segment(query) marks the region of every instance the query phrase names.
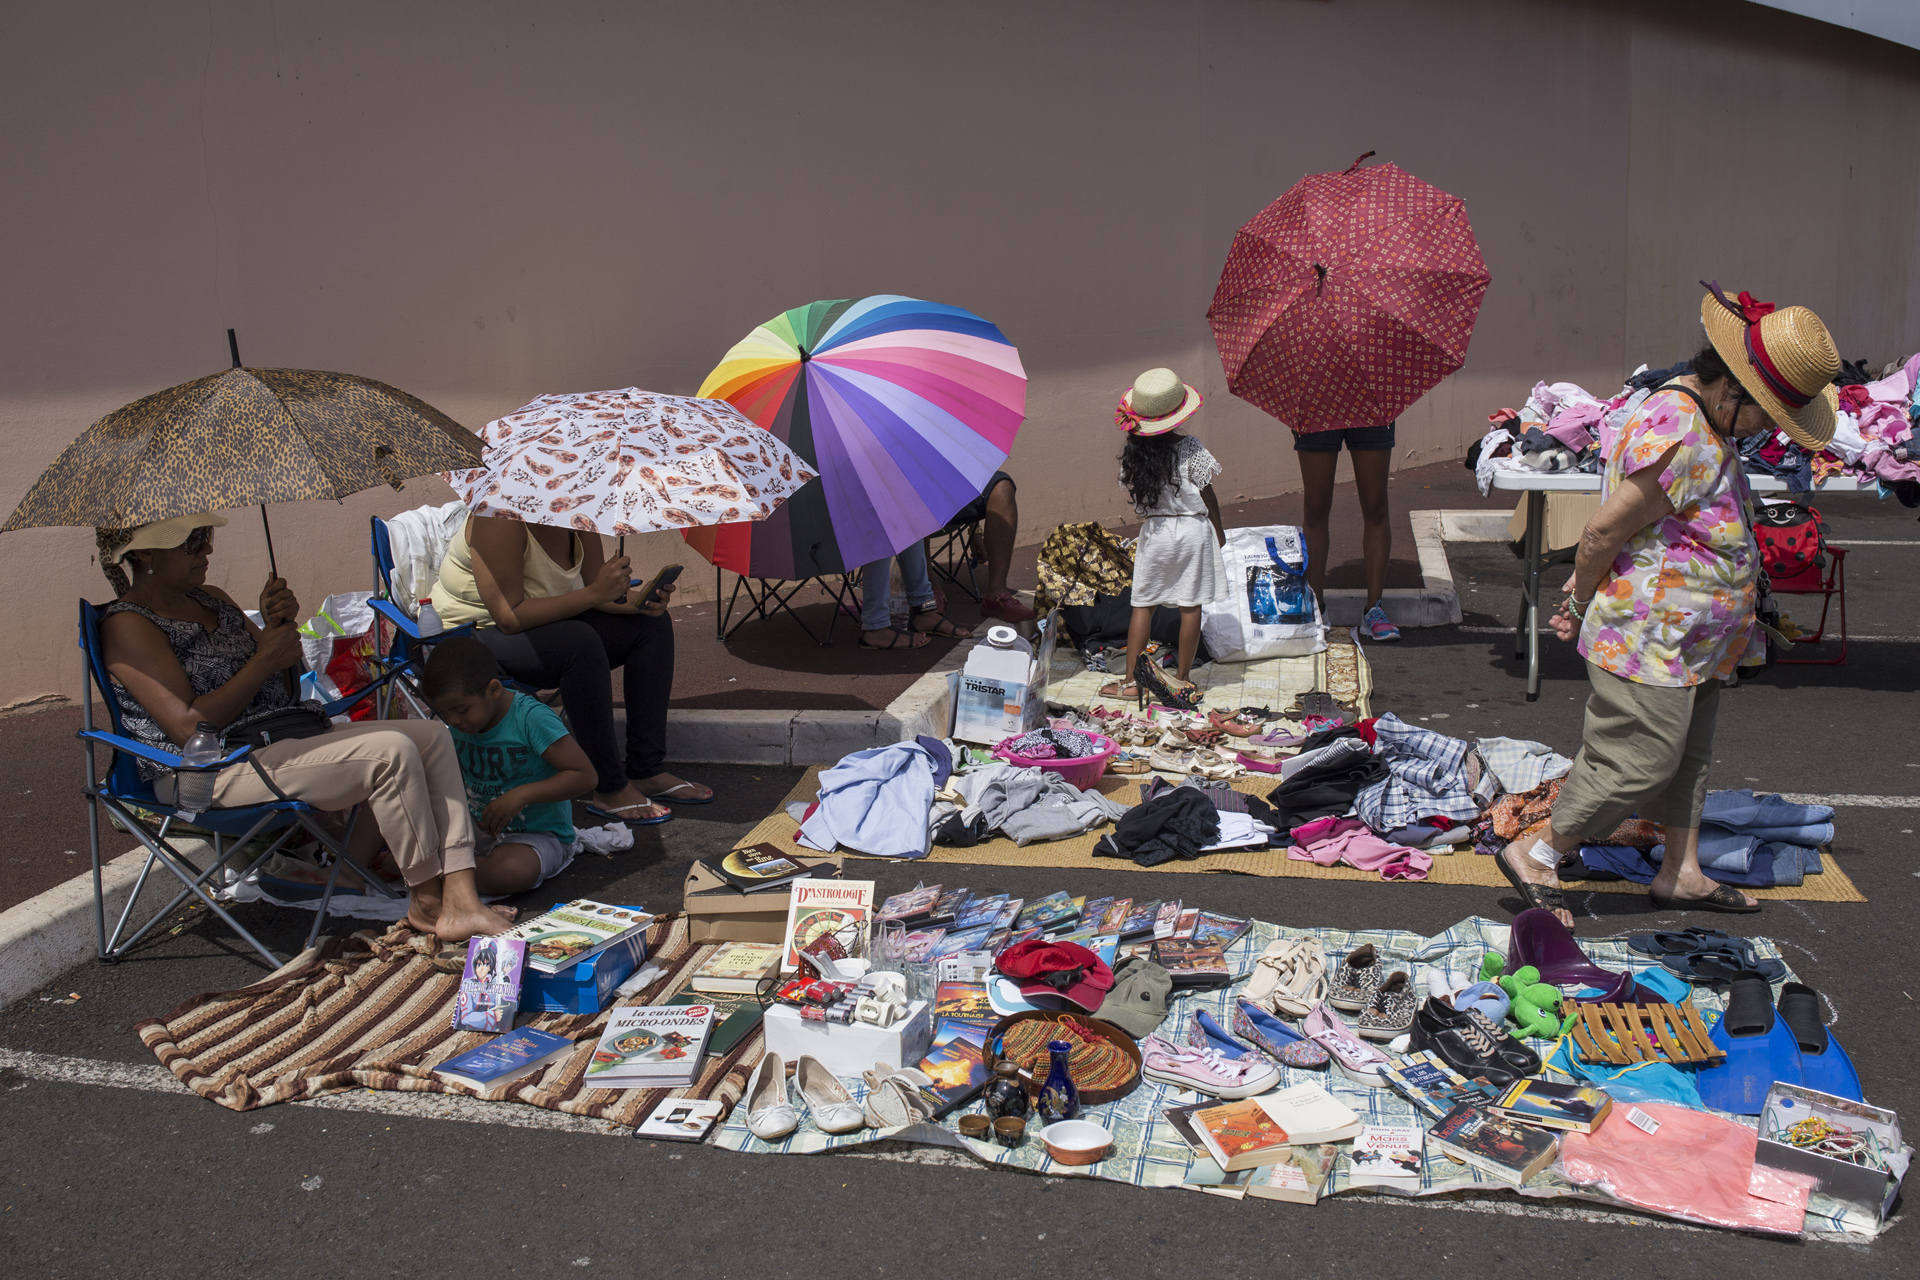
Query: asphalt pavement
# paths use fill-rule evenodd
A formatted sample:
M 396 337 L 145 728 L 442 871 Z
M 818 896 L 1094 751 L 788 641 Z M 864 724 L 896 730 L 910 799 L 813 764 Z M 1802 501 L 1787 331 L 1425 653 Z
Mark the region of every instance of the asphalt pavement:
M 1139 1276 L 1549 1274 L 1684 1277 L 1727 1273 L 1796 1280 L 1811 1266 L 1835 1276 L 1913 1276 L 1920 1265 L 1913 1225 L 1902 1221 L 1872 1244 L 1795 1243 L 1687 1228 L 1565 1201 L 1336 1199 L 1311 1208 L 976 1168 L 958 1157 L 909 1151 L 780 1158 L 641 1141 L 524 1108 L 365 1093 L 237 1115 L 171 1086 L 129 1027 L 195 994 L 254 982 L 262 972 L 217 922 L 189 911 L 157 943 L 117 966 L 87 965 L 0 1014 L 0 1241 L 12 1274 L 272 1277 L 641 1274 L 760 1277 L 925 1275 L 939 1270 L 1012 1275 Z M 1920 1117 L 1914 1072 L 1920 753 L 1911 727 L 1920 677 L 1920 607 L 1913 590 L 1920 526 L 1895 504 L 1835 500 L 1825 505 L 1839 540 L 1859 544 L 1850 567 L 1851 662 L 1841 667 L 1776 668 L 1723 699 L 1713 785 L 1842 796 L 1834 853 L 1868 903 L 1775 902 L 1733 926 L 1775 938 L 1802 979 L 1822 990 L 1872 1101 Z M 1510 634 L 1517 563 L 1498 543 L 1449 547 L 1468 615 L 1461 627 L 1411 631 L 1399 646 L 1372 646 L 1376 708 L 1457 736 L 1513 734 L 1573 750 L 1586 686 L 1576 655 L 1550 640 L 1541 700 L 1527 704 Z M 1520 904 L 1510 890 L 1181 874 L 938 866 L 939 880 L 1034 897 L 1060 887 L 1090 894 L 1148 892 L 1283 923 L 1437 931 L 1472 914 L 1505 920 Z M 538 907 L 578 893 L 674 910 L 689 861 L 727 848 L 790 789 L 798 770 L 715 766 L 687 770 L 722 795 L 640 835 L 633 853 L 583 858 L 521 905 Z M 1642 895 L 1575 895 L 1581 937 L 1729 920 L 1653 911 Z M 294 947 L 311 917 L 260 905 L 241 908 L 271 946 Z M 854 862 L 885 894 L 913 886 L 922 868 Z

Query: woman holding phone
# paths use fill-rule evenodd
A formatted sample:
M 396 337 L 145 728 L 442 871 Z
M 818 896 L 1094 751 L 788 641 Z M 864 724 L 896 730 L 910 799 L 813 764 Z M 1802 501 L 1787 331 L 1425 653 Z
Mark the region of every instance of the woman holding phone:
M 569 529 L 489 516 L 471 516 L 451 543 L 431 596 L 436 610 L 449 628 L 470 623 L 509 676 L 523 683 L 560 690 L 574 734 L 599 776 L 589 809 L 635 826 L 666 822 L 672 814 L 663 801 L 704 805 L 714 799 L 712 790 L 664 771 L 665 726 L 674 670 L 674 634 L 666 611 L 675 587 L 666 581 L 644 603 L 630 586 L 631 563 L 624 555 L 606 559 L 600 541 Z M 623 748 L 615 734 L 611 696 L 611 670 L 622 667 L 627 738 Z

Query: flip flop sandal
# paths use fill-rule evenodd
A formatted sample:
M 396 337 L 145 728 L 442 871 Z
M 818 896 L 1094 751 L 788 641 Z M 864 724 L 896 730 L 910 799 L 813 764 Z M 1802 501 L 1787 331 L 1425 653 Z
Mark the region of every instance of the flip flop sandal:
M 1729 982 L 1740 976 L 1759 976 L 1771 983 L 1785 977 L 1786 967 L 1782 961 L 1753 957 L 1749 960 L 1734 952 L 1722 952 L 1672 958 L 1664 963 L 1667 970 L 1691 982 Z
M 1133 700 L 1138 698 L 1138 687 L 1131 682 L 1112 682 L 1100 688 L 1100 697 L 1122 700 Z M 1122 692 L 1127 689 L 1133 689 L 1132 693 Z
M 629 826 L 657 825 L 671 820 L 673 815 L 671 810 L 662 808 L 661 812 L 652 817 L 638 818 L 623 816 L 626 811 L 643 808 L 640 804 L 623 806 L 616 809 L 607 809 L 590 803 L 582 802 L 589 813 L 611 822 L 622 823 Z
M 1658 910 L 1697 910 L 1735 914 L 1754 914 L 1762 910 L 1759 902 L 1747 906 L 1740 892 L 1726 885 L 1717 885 L 1713 893 L 1700 898 L 1666 898 L 1650 893 L 1649 899 Z
M 671 800 L 675 803 L 697 805 L 713 803 L 717 796 L 711 793 L 704 797 L 675 795 L 680 791 L 693 788 L 696 784 L 683 781 L 658 793 L 648 793 L 648 800 L 656 802 Z
M 1503 849 L 1493 855 L 1499 868 L 1529 907 L 1551 911 L 1566 910 L 1565 899 L 1559 887 L 1536 884 L 1525 880 L 1506 862 Z
M 1721 930 L 1696 927 L 1690 927 L 1682 931 L 1656 931 L 1650 934 L 1636 935 L 1628 939 L 1629 948 L 1636 952 L 1657 957 L 1690 955 L 1703 950 L 1717 950 L 1734 944 L 1737 937 Z
M 891 626 L 888 630 L 892 638 L 885 644 L 869 643 L 864 632 L 859 642 L 859 647 L 869 650 L 882 651 L 917 649 L 925 645 L 913 643 L 914 637 L 925 634 Z M 907 637 L 907 643 L 902 644 L 899 637 Z

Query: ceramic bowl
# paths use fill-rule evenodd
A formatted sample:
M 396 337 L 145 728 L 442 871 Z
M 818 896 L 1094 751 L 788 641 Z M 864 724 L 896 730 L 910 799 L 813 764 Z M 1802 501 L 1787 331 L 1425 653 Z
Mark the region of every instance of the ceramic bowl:
M 1052 1159 L 1063 1165 L 1090 1165 L 1103 1159 L 1112 1151 L 1113 1135 L 1102 1126 L 1090 1121 L 1059 1121 L 1041 1130 L 1040 1136 Z

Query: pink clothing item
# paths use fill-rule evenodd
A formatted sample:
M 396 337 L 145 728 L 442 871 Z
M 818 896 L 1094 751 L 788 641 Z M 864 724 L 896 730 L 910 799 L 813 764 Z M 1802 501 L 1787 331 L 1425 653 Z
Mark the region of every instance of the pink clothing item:
M 1913 387 L 1912 376 L 1906 367 L 1884 379 L 1866 384 L 1865 389 L 1869 397 L 1875 402 L 1905 405 L 1910 400 Z
M 1840 410 L 1856 414 L 1872 401 L 1864 385 L 1851 385 L 1837 389 Z
M 1606 411 L 1606 407 L 1598 402 L 1582 401 L 1563 408 L 1554 416 L 1546 429 L 1547 434 L 1576 452 L 1584 450 L 1595 444 L 1595 436 L 1591 433 L 1597 429 Z
M 1755 1165 L 1756 1131 L 1715 1115 L 1675 1105 L 1643 1102 L 1614 1108 L 1594 1134 L 1565 1133 L 1561 1138 L 1560 1167 L 1568 1180 L 1634 1206 L 1677 1219 L 1728 1228 L 1800 1235 L 1813 1179 Z M 1636 1108 L 1659 1122 L 1656 1134 L 1648 1135 L 1626 1118 Z
M 1296 842 L 1289 850 L 1288 859 L 1312 862 L 1321 866 L 1332 866 L 1343 862 L 1359 870 L 1376 872 L 1386 880 L 1425 880 L 1432 863 L 1432 856 L 1423 851 L 1389 843 L 1373 833 L 1356 818 L 1330 818 L 1316 820 L 1296 829 L 1292 837 Z

